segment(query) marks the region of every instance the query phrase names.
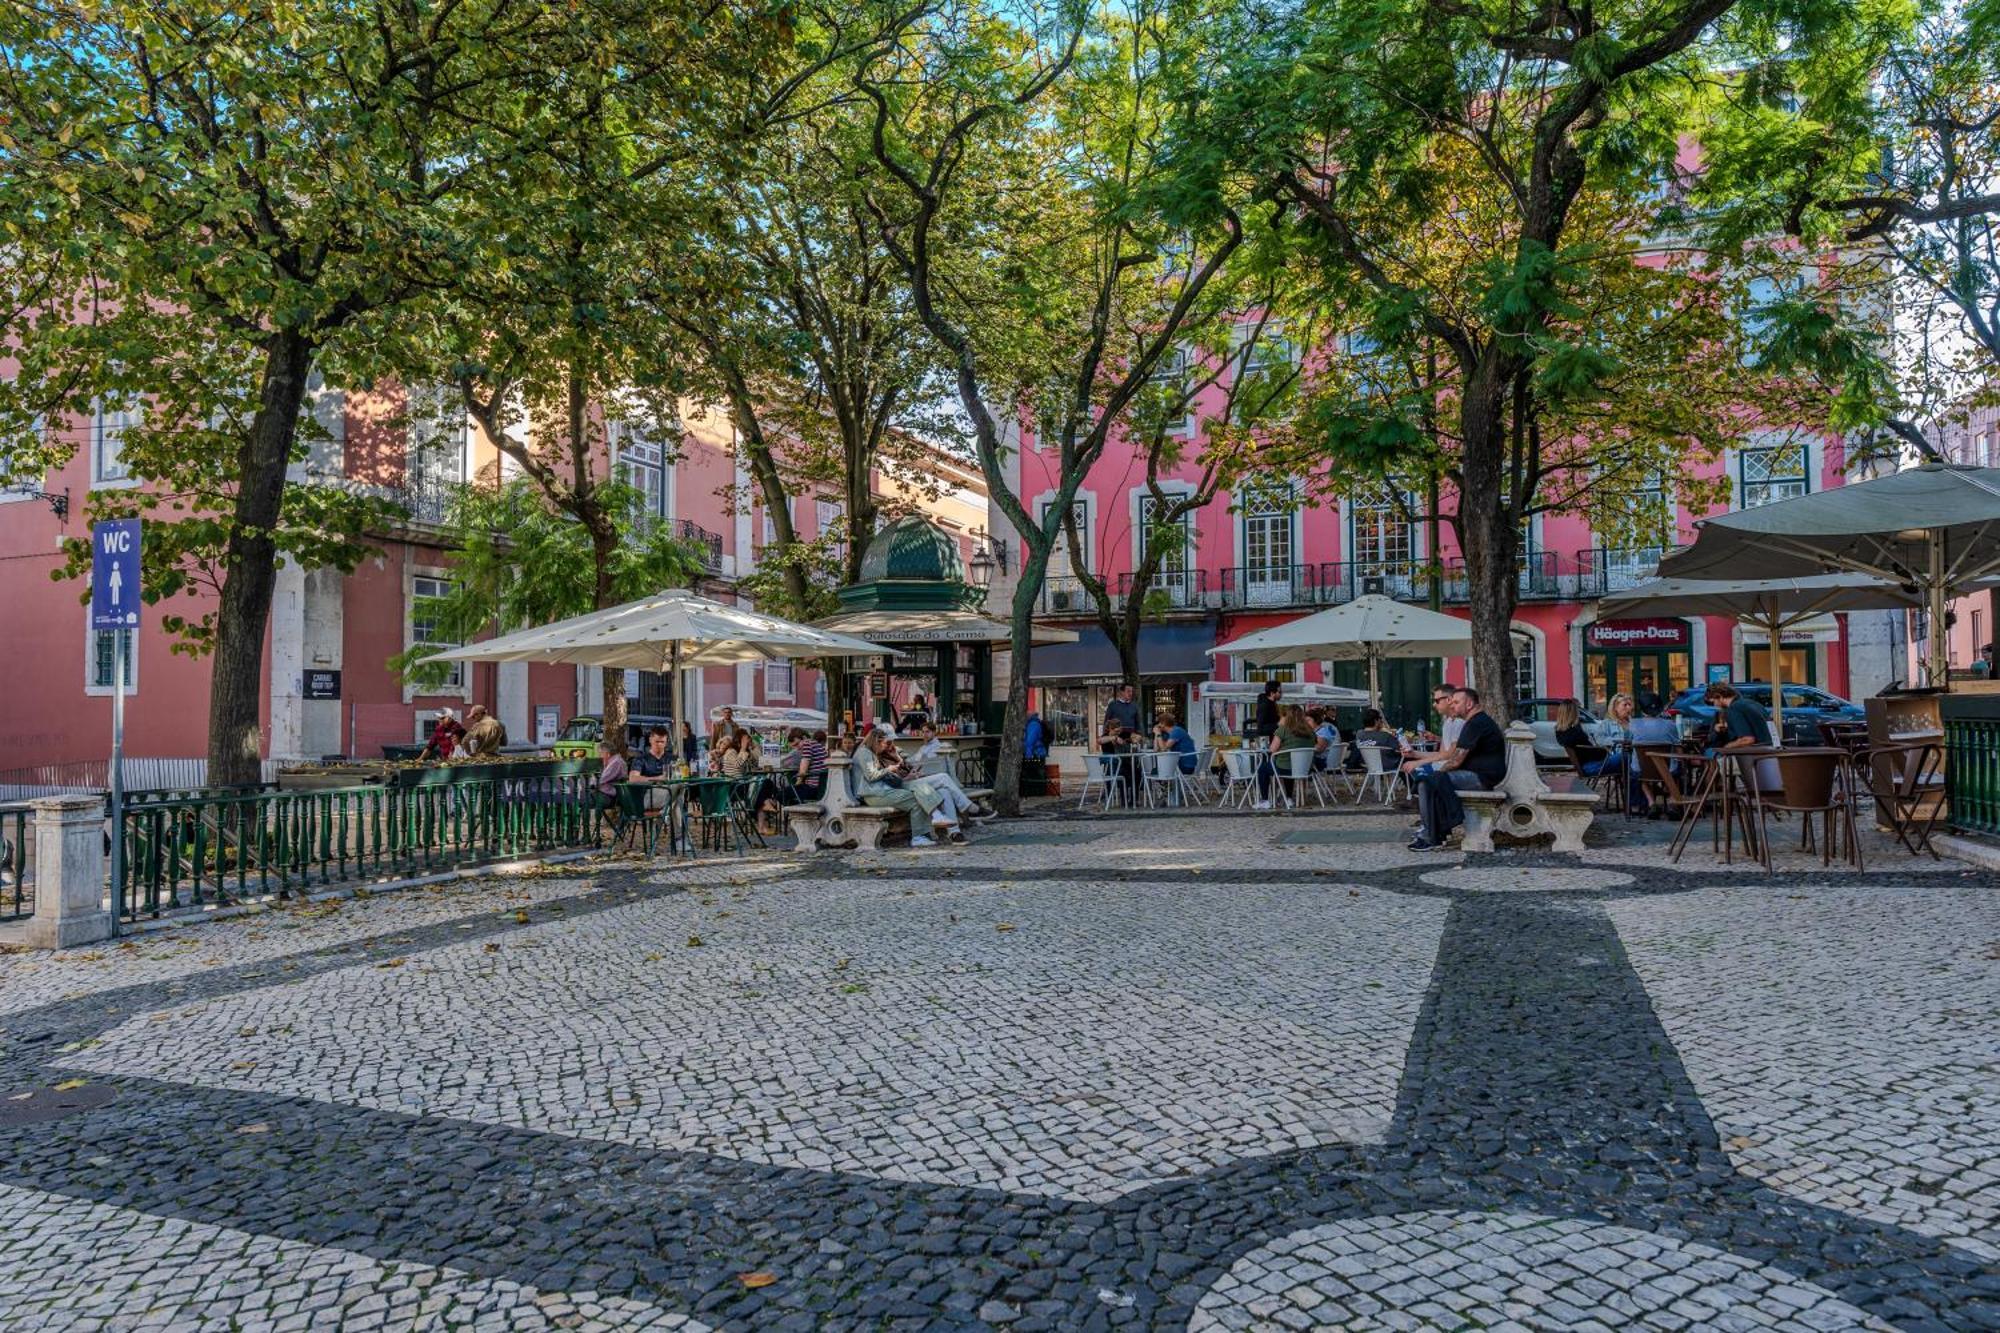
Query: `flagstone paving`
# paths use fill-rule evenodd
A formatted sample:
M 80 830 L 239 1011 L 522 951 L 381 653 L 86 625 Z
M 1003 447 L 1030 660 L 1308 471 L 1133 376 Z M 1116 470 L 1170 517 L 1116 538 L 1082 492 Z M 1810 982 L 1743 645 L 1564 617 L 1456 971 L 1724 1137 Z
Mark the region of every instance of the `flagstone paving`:
M 990 825 L 972 848 L 696 864 L 613 862 L 209 923 L 86 953 L 0 958 L 0 1329 L 1456 1329 L 2000 1329 L 2000 884 L 1954 863 L 1878 858 L 1863 876 L 1786 854 L 1779 869 L 1665 863 L 1657 827 L 1617 822 L 1584 857 L 1406 853 L 1404 815 L 1073 817 Z M 73 1079 L 93 1089 L 95 1108 L 38 1123 L 4 1124 L 9 1096 Z

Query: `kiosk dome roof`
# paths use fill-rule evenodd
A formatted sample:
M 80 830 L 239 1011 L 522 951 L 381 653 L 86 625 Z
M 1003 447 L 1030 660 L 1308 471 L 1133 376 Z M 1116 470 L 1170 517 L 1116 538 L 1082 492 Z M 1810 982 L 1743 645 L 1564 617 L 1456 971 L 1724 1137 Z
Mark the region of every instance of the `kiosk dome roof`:
M 878 530 L 869 543 L 859 570 L 860 580 L 920 580 L 964 583 L 966 577 L 957 542 L 948 534 L 922 517 L 911 515 L 898 519 Z

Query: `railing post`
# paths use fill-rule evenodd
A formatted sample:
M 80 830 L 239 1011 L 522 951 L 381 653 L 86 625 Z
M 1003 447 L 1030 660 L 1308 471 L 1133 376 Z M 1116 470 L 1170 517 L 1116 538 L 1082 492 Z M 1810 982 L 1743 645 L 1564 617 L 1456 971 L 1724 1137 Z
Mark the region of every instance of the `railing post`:
M 108 939 L 114 932 L 113 914 L 105 908 L 104 801 L 100 795 L 35 798 L 36 877 L 35 909 L 26 933 L 31 948 L 64 948 Z

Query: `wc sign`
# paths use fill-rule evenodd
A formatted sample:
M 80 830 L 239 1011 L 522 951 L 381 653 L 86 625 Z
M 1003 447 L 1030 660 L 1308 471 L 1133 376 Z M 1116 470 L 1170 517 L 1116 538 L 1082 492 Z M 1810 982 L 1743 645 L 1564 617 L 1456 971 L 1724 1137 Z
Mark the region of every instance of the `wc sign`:
M 92 570 L 91 627 L 95 629 L 135 628 L 139 624 L 140 583 L 141 522 L 136 518 L 95 523 L 92 528 Z

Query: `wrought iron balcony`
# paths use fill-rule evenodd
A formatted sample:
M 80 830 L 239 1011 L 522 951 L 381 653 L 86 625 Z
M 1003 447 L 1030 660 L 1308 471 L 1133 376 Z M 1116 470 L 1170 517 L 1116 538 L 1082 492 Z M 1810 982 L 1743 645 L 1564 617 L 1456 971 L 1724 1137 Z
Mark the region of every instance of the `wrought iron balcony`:
M 710 531 L 687 519 L 675 520 L 673 531 L 675 538 L 695 547 L 707 573 L 713 575 L 721 573 L 723 540 L 720 535 Z
M 1147 606 L 1170 610 L 1198 610 L 1209 606 L 1210 587 L 1207 571 L 1190 569 L 1156 573 L 1149 583 L 1135 590 L 1134 576 L 1130 571 L 1117 576 L 1112 589 L 1115 603 L 1122 608 L 1132 596 L 1138 595 Z

